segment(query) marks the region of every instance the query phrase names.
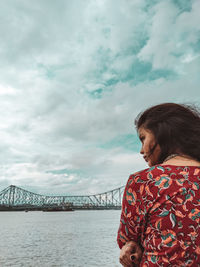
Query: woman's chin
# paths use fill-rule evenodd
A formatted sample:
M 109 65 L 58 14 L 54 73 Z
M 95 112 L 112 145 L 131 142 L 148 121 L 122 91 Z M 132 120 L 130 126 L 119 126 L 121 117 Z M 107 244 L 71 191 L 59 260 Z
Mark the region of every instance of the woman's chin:
M 150 161 L 152 160 L 148 160 L 147 163 L 149 167 L 152 167 L 154 164 Z

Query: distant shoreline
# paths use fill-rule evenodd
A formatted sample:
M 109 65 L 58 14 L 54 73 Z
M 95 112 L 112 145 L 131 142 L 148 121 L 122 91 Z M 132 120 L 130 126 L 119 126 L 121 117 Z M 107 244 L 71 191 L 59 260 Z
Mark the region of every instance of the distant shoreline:
M 31 207 L 23 206 L 14 206 L 0 205 L 0 212 L 7 211 L 26 211 L 24 212 L 33 211 L 48 211 L 50 208 L 52 212 L 54 208 L 57 212 L 59 208 L 59 212 L 65 212 L 65 209 L 62 210 L 62 207 L 39 207 L 35 206 Z M 79 210 L 121 210 L 121 208 L 120 206 L 114 207 L 108 207 L 102 206 L 96 207 L 89 207 L 77 206 L 73 206 L 72 208 L 68 207 L 68 209 Z

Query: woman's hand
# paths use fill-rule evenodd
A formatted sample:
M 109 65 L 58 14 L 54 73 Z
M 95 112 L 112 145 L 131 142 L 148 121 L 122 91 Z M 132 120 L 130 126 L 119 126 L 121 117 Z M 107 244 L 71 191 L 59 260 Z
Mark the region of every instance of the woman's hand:
M 128 241 L 122 248 L 120 252 L 120 255 L 119 260 L 121 264 L 125 267 L 128 267 L 139 266 L 141 260 L 142 254 L 143 253 L 141 248 L 136 242 L 132 241 Z

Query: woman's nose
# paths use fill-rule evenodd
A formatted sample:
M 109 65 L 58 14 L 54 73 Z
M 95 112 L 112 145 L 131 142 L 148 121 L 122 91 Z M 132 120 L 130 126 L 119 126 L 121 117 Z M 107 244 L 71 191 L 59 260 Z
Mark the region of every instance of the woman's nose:
M 143 147 L 142 145 L 140 152 L 140 154 L 144 154 Z

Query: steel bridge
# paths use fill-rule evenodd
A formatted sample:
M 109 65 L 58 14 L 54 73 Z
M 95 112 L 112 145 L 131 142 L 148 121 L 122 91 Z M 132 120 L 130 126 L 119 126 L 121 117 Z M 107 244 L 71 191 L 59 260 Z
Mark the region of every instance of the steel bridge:
M 21 188 L 14 185 L 10 185 L 10 186 L 6 188 L 0 192 L 0 206 L 9 207 L 26 208 L 31 209 L 31 208 L 35 209 L 45 207 L 59 206 L 72 207 L 75 209 L 120 209 L 121 207 L 122 198 L 125 186 L 120 187 L 103 193 L 91 195 L 69 196 L 47 196 L 34 193 Z

